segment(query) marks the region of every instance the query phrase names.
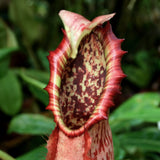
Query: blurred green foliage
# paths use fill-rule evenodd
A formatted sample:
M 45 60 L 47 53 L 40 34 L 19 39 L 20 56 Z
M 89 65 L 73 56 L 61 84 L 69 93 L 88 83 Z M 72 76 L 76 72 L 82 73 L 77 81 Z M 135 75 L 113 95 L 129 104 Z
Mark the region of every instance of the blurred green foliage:
M 160 0 L 154 0 L 151 1 L 147 0 L 88 0 L 15 0 L 1 0 L 0 3 L 0 98 L 0 141 L 2 141 L 0 149 L 4 150 L 19 160 L 25 160 L 36 159 L 41 154 L 40 158 L 45 160 L 46 151 L 45 147 L 40 147 L 34 150 L 33 149 L 45 143 L 45 142 L 38 142 L 42 135 L 46 136 L 50 134 L 55 125 L 52 121 L 51 115 L 45 109 L 49 100 L 47 92 L 43 89 L 47 84 L 49 80 L 49 66 L 47 58 L 48 51 L 56 49 L 63 36 L 61 29 L 63 26 L 58 14 L 61 9 L 69 10 L 81 14 L 90 20 L 99 15 L 116 12 L 116 16 L 111 21 L 112 27 L 117 37 L 126 39 L 122 46 L 123 50 L 129 51 L 123 58 L 122 63 L 122 67 L 127 77 L 122 83 L 122 95 L 115 98 L 116 107 L 110 117 L 110 124 L 112 129 L 113 135 L 115 156 L 115 160 L 147 160 L 159 160 L 160 154 L 160 130 L 158 130 L 157 123 L 160 119 L 160 92 L 160 4 Z M 0 155 L 7 156 L 5 152 L 1 151 Z M 24 139 L 26 135 L 29 136 L 29 141 Z M 14 142 L 13 145 L 10 145 L 10 139 Z M 20 143 L 16 146 L 17 138 Z

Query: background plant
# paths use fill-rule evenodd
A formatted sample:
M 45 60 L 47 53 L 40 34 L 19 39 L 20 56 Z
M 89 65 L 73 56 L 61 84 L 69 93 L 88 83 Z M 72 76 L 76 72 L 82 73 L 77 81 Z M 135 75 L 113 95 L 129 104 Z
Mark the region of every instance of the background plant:
M 115 98 L 115 107 L 111 109 L 110 123 L 113 134 L 115 153 L 115 160 L 132 160 L 136 159 L 141 160 L 158 160 L 160 156 L 160 130 L 158 130 L 157 123 L 160 119 L 160 95 L 159 91 L 160 87 L 160 10 L 160 4 L 159 0 L 154 0 L 150 1 L 146 0 L 111 0 L 79 0 L 75 1 L 71 0 L 66 1 L 62 0 L 1 0 L 0 3 L 0 99 L 0 148 L 1 150 L 0 155 L 8 159 L 14 157 L 19 160 L 40 159 L 45 159 L 46 152 L 45 145 L 47 137 L 54 128 L 52 113 L 44 110 L 48 103 L 48 94 L 43 88 L 47 85 L 49 78 L 49 65 L 46 57 L 49 50 L 54 50 L 62 39 L 61 29 L 63 26 L 58 15 L 59 10 L 64 9 L 79 13 L 90 19 L 102 14 L 106 14 L 116 12 L 116 15 L 111 22 L 114 31 L 117 37 L 126 39 L 122 46 L 123 50 L 127 50 L 128 54 L 124 56 L 122 63 L 123 69 L 127 77 L 122 83 L 122 94 Z

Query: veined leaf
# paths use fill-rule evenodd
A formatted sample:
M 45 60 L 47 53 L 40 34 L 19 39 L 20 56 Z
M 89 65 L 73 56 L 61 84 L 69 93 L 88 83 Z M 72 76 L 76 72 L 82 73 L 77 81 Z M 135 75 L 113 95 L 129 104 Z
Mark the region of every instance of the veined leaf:
M 132 148 L 134 147 L 138 149 L 144 150 L 145 151 L 149 151 L 160 152 L 160 131 L 156 128 L 147 128 L 149 129 L 144 129 L 140 131 L 130 132 L 122 134 L 124 135 L 120 135 L 118 136 L 120 143 L 121 141 L 121 145 L 127 149 L 128 147 L 132 147 Z
M 125 130 L 125 131 L 129 131 L 131 127 L 134 127 L 139 125 L 143 123 L 143 121 L 141 120 L 133 119 L 131 120 L 118 120 L 110 121 L 110 126 L 113 133 L 121 132 Z
M 18 73 L 25 75 L 26 76 L 34 79 L 42 82 L 43 82 L 46 86 L 49 80 L 49 75 L 50 77 L 49 72 L 42 71 L 40 70 L 27 69 L 23 69 L 18 71 L 20 72 Z
M 43 134 L 46 135 L 51 134 L 51 133 L 55 126 L 54 122 L 51 119 L 41 115 L 35 114 L 22 114 L 17 116 L 12 119 L 10 124 L 9 127 L 8 131 L 9 133 L 14 132 L 21 134 L 26 134 L 39 135 Z
M 36 98 L 40 100 L 40 101 L 46 105 L 47 105 L 49 101 L 49 97 L 47 91 L 44 90 L 45 86 L 46 87 L 49 80 L 49 74 L 48 72 L 44 72 L 36 70 L 20 70 L 19 73 L 22 78 L 28 85 L 30 90 Z
M 22 100 L 22 93 L 20 84 L 15 74 L 11 71 L 9 71 L 6 75 L 1 78 L 0 79 L 0 85 L 1 83 L 0 92 L 0 109 L 5 113 L 9 115 L 14 115 L 19 112 L 20 108 L 21 108 Z
M 116 135 L 112 134 L 113 141 L 114 151 L 114 156 L 115 160 L 123 160 L 125 155 L 125 151 L 121 148 L 123 147 L 120 147 L 120 142 Z
M 160 121 L 160 108 L 158 107 L 160 103 L 160 94 L 158 93 L 141 93 L 143 94 L 138 94 L 132 97 L 128 100 L 126 101 L 121 105 L 119 107 L 115 112 L 111 114 L 110 118 L 110 122 L 113 123 L 114 123 L 114 121 L 132 120 L 135 119 L 141 120 L 145 122 L 156 122 Z

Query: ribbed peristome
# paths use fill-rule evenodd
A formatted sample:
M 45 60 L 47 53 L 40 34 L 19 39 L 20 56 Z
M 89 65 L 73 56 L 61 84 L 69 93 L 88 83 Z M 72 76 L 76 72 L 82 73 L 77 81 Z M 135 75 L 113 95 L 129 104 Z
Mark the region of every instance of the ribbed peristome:
M 54 120 L 57 125 L 56 129 L 53 132 L 48 141 L 47 147 L 48 149 L 47 160 L 61 160 L 59 159 L 68 160 L 92 160 L 90 159 L 99 160 L 113 160 L 113 149 L 111 133 L 108 122 L 108 115 L 109 109 L 113 104 L 113 97 L 120 92 L 120 82 L 125 76 L 122 71 L 120 62 L 123 55 L 126 52 L 121 50 L 121 44 L 124 39 L 117 39 L 113 33 L 109 21 L 114 15 L 114 14 L 100 16 L 91 21 L 88 20 L 78 14 L 63 10 L 60 12 L 60 16 L 65 26 L 64 37 L 61 43 L 55 51 L 51 51 L 48 57 L 50 65 L 50 81 L 46 88 L 49 94 L 49 104 L 47 108 L 53 112 L 54 116 Z M 106 23 L 102 25 L 105 21 Z

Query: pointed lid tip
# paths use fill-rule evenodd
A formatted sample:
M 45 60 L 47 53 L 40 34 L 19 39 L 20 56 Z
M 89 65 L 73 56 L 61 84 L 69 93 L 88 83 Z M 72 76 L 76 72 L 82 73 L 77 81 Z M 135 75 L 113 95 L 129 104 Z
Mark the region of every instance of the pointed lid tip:
M 64 10 L 60 10 L 59 13 L 60 18 L 63 19 L 63 16 L 64 18 L 67 14 L 68 16 L 69 11 Z
M 59 14 L 60 17 L 70 11 L 65 10 L 61 10 L 60 9 Z
M 111 18 L 115 16 L 116 14 L 117 13 L 113 13 L 109 14 Z

